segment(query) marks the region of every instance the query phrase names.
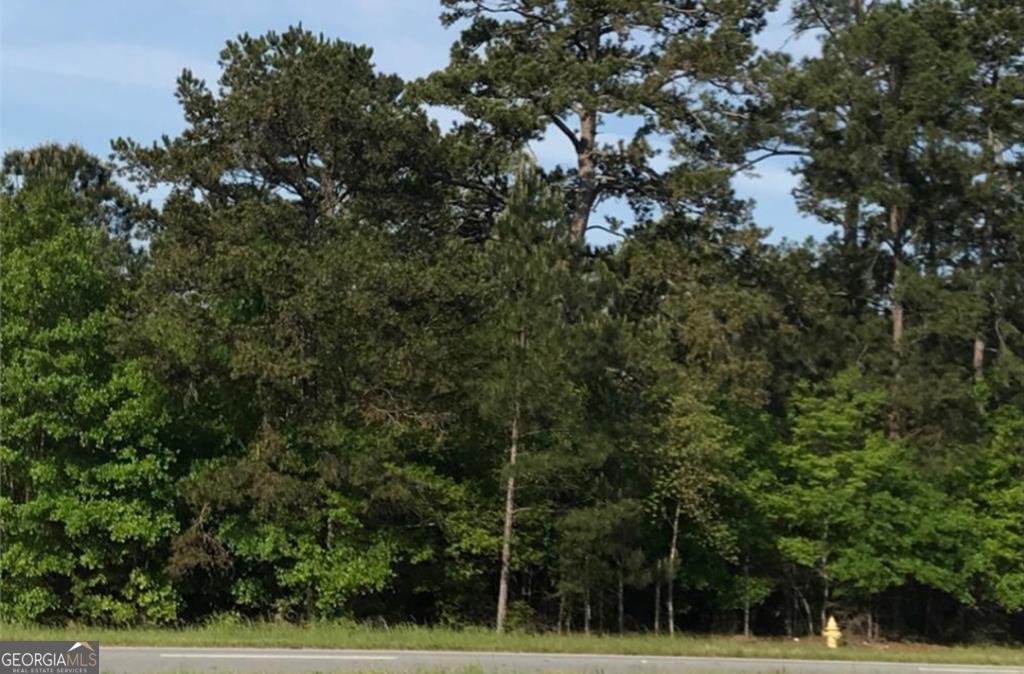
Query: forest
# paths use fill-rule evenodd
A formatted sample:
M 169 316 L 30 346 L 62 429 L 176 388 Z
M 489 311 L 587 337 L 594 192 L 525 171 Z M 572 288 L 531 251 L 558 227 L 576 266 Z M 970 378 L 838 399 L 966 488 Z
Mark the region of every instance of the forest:
M 0 201 L 2 383 L 0 393 L 0 620 L 23 624 L 184 625 L 224 620 L 485 626 L 502 631 L 818 634 L 830 615 L 863 639 L 1024 642 L 1024 5 L 1017 0 L 795 0 L 789 28 L 820 40 L 820 53 L 801 59 L 755 46 L 776 0 L 442 0 L 438 12 L 454 37 L 447 68 L 409 83 L 375 69 L 372 49 L 298 27 L 228 40 L 215 83 L 183 71 L 176 85 L 185 130 L 159 139 L 115 138 L 108 158 L 56 143 L 6 152 Z M 792 196 L 801 213 L 820 222 L 820 235 L 802 242 L 772 239 L 733 181 L 778 157 L 791 157 L 799 183 Z M 575 152 L 571 165 L 545 169 L 529 151 L 545 135 L 563 139 Z M 632 123 L 631 136 L 607 132 L 614 121 Z

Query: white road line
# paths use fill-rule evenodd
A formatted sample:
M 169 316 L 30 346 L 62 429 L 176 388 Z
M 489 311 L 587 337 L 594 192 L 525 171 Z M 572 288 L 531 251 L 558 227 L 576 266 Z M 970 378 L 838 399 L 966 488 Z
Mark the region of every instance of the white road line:
M 1008 670 L 1004 668 L 980 668 L 946 667 L 930 667 L 918 666 L 918 672 L 931 672 L 951 674 L 958 674 L 962 673 L 967 674 L 986 674 L 1006 672 L 1012 672 L 1015 670 Z
M 324 654 L 267 654 L 245 653 L 208 653 L 204 654 L 190 653 L 160 653 L 160 657 L 165 658 L 208 659 L 280 659 L 303 660 L 396 660 L 397 656 L 369 655 L 346 655 Z

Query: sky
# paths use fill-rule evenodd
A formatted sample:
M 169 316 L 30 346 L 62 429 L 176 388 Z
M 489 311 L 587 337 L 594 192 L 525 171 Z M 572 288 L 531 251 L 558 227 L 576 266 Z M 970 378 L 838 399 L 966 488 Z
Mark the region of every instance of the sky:
M 0 5 L 0 151 L 48 142 L 77 143 L 95 154 L 107 157 L 112 139 L 122 135 L 146 144 L 181 131 L 185 126 L 174 94 L 175 80 L 184 67 L 212 83 L 218 78 L 217 56 L 225 41 L 244 32 L 258 34 L 300 23 L 306 28 L 330 37 L 373 46 L 376 68 L 413 80 L 445 66 L 455 30 L 446 30 L 438 19 L 439 5 L 432 0 L 221 0 L 193 0 L 77 2 L 73 0 L 1 0 Z M 791 193 L 797 179 L 790 173 L 791 160 L 777 159 L 762 163 L 755 174 L 736 177 L 734 185 L 741 196 L 754 199 L 756 223 L 772 230 L 770 241 L 824 236 L 826 227 L 797 213 Z M 757 41 L 766 49 L 783 49 L 799 57 L 815 53 L 818 44 L 812 36 L 793 38 L 787 25 L 788 3 L 784 0 Z M 567 140 L 554 132 L 531 148 L 540 163 L 547 166 L 570 161 L 573 152 Z M 604 212 L 616 214 L 616 205 L 609 205 Z

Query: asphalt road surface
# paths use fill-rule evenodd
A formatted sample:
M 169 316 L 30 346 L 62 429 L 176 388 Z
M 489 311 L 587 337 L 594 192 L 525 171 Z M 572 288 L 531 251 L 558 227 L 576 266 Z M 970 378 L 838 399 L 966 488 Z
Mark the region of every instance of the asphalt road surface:
M 735 658 L 642 656 L 492 652 L 416 651 L 387 650 L 381 651 L 304 649 L 105 647 L 101 646 L 101 671 L 113 674 L 139 674 L 181 672 L 233 674 L 282 674 L 380 671 L 402 674 L 417 671 L 458 670 L 478 666 L 486 672 L 531 674 L 546 672 L 586 672 L 608 674 L 659 674 L 669 672 L 681 674 L 955 674 L 1024 674 L 1024 667 L 994 667 L 990 666 Z

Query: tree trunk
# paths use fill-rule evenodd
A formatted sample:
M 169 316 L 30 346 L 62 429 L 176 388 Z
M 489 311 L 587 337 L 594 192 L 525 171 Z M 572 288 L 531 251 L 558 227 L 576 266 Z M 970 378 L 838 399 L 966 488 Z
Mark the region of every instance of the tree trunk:
M 891 206 L 889 214 L 890 233 L 893 238 L 893 257 L 894 267 L 891 292 L 892 312 L 892 338 L 894 353 L 894 370 L 899 364 L 899 359 L 901 354 L 904 328 L 904 307 L 902 301 L 899 297 L 900 291 L 900 279 L 902 260 L 902 244 L 900 240 L 900 229 L 899 210 L 897 206 Z
M 822 600 L 820 616 L 820 623 L 823 631 L 827 622 L 830 597 L 830 591 L 829 578 L 824 572 L 822 575 L 823 584 L 822 593 Z M 823 566 L 827 561 L 828 560 L 823 560 Z
M 844 247 L 848 254 L 855 254 L 859 248 L 859 232 L 860 210 L 860 203 L 858 198 L 850 198 L 845 205 L 843 227 L 843 235 Z
M 654 584 L 654 628 L 655 634 L 660 634 L 661 630 L 661 586 L 662 582 L 656 568 Z
M 904 327 L 904 306 L 900 298 L 901 288 L 902 243 L 900 239 L 900 229 L 899 210 L 897 206 L 891 206 L 889 212 L 889 222 L 890 232 L 892 236 L 893 260 L 894 267 L 890 295 L 891 305 L 891 335 L 893 352 L 892 359 L 893 381 L 899 381 L 902 359 L 902 355 Z M 894 404 L 889 414 L 888 434 L 891 438 L 898 438 L 902 433 L 902 422 L 900 412 Z
M 674 636 L 675 629 L 674 620 L 674 590 L 671 578 L 666 584 L 666 611 L 667 629 L 669 636 Z
M 624 633 L 624 581 L 622 568 L 620 566 L 617 571 L 617 626 L 619 634 Z
M 794 601 L 797 602 L 797 607 L 802 606 L 806 617 L 806 636 L 813 636 L 815 633 L 813 618 L 813 611 L 810 603 L 798 586 L 797 586 L 795 579 L 792 585 L 794 593 Z
M 559 596 L 558 621 L 558 625 L 557 630 L 560 635 L 564 633 L 565 627 L 565 620 L 566 598 L 563 591 Z
M 784 625 L 785 633 L 788 638 L 792 638 L 794 633 L 794 628 L 793 628 L 795 612 L 795 598 L 791 591 L 786 591 L 784 599 L 785 606 L 784 617 Z
M 585 635 L 590 635 L 591 631 L 591 607 L 590 590 L 588 586 L 584 592 L 584 631 Z
M 515 484 L 514 469 L 518 452 L 519 432 L 519 406 L 517 401 L 514 407 L 514 412 L 511 426 L 508 467 L 510 471 L 506 483 L 506 493 L 501 555 L 501 564 L 496 623 L 496 632 L 503 633 L 507 611 L 509 578 L 510 574 L 511 542 L 513 531 L 513 523 L 515 496 Z
M 984 227 L 982 231 L 979 254 L 979 278 L 975 281 L 976 289 L 980 302 L 985 308 L 984 317 L 974 339 L 972 364 L 975 382 L 983 382 L 986 343 L 985 336 L 985 324 L 991 317 L 989 315 L 991 307 L 985 293 L 981 279 L 990 273 L 992 260 L 992 241 L 994 234 L 991 214 L 986 206 L 984 217 Z M 987 148 L 992 158 L 993 165 L 989 174 L 1002 170 L 1001 151 L 1001 145 L 996 138 L 990 125 L 987 130 Z
M 666 609 L 669 635 L 673 636 L 675 631 L 674 618 L 674 582 L 676 573 L 678 533 L 681 510 L 681 506 L 677 503 L 673 520 L 671 542 L 668 560 L 668 565 L 666 601 Z
M 743 635 L 748 638 L 751 636 L 750 621 L 750 588 L 749 565 L 749 560 L 744 565 L 744 598 L 743 621 Z
M 850 311 L 856 311 L 861 308 L 864 297 L 863 287 L 865 283 L 863 276 L 864 272 L 861 262 L 859 234 L 860 228 L 860 203 L 858 198 L 851 198 L 846 203 L 843 221 L 843 246 L 848 265 L 852 265 L 852 271 L 845 280 L 845 290 L 848 294 L 847 300 Z
M 576 143 L 578 184 L 575 190 L 575 199 L 570 232 L 572 242 L 583 243 L 591 212 L 597 199 L 597 168 L 595 143 L 597 131 L 597 114 L 595 110 L 590 109 L 579 112 L 580 132 Z
M 973 358 L 972 362 L 975 382 L 981 382 L 984 378 L 984 357 L 986 345 L 984 338 L 978 334 L 974 339 Z

